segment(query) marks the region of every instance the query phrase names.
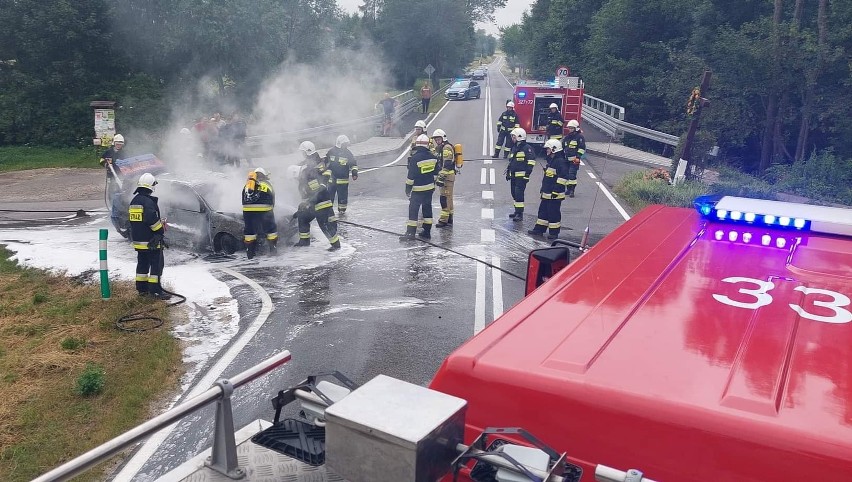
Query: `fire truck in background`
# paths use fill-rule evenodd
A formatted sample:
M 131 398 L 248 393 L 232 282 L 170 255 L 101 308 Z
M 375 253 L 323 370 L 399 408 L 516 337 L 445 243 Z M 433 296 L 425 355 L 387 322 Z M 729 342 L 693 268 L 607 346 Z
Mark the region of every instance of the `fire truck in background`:
M 568 120 L 575 119 L 580 122 L 583 104 L 584 86 L 583 81 L 578 77 L 571 77 L 569 68 L 563 66 L 558 68 L 556 72 L 556 81 L 537 81 L 521 80 L 514 86 L 513 99 L 521 126 L 527 133 L 527 142 L 541 147 L 547 139 L 546 132 L 542 127 L 548 124 L 547 117 L 550 111 L 549 106 L 554 103 L 560 106 L 559 110 L 566 124 Z M 567 134 L 567 128 L 563 127 L 563 134 Z

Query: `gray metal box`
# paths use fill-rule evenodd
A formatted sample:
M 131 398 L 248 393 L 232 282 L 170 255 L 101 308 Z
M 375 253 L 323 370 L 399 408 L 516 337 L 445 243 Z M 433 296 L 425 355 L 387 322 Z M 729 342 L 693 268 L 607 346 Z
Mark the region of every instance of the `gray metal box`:
M 326 464 L 336 473 L 350 482 L 434 482 L 450 470 L 450 464 L 457 455 L 454 444 L 462 441 L 464 428 L 465 400 L 383 375 L 379 375 L 326 410 Z

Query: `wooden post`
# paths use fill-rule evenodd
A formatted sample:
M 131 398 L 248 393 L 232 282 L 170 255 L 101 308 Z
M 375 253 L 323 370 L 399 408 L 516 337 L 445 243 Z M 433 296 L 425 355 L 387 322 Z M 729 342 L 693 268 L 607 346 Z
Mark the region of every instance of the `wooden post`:
M 691 168 L 693 167 L 692 156 L 692 152 L 695 136 L 700 120 L 702 109 L 710 103 L 705 97 L 710 85 L 711 71 L 705 70 L 699 90 L 699 97 L 692 120 L 689 126 L 686 139 L 684 143 L 682 155 L 677 167 L 675 175 L 674 183 L 677 184 L 685 178 L 692 178 Z

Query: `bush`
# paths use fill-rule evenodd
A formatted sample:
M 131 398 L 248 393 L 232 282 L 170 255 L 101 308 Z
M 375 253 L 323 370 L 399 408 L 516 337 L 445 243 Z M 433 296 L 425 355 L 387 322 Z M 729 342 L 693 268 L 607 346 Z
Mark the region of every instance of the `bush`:
M 778 191 L 792 193 L 815 199 L 841 203 L 845 205 L 852 205 L 852 159 L 842 159 L 829 150 L 819 152 L 815 152 L 807 159 L 791 164 L 777 164 L 767 169 L 766 178 L 773 183 Z
M 710 185 L 709 192 L 715 194 L 746 197 L 760 199 L 775 200 L 779 188 L 762 179 L 755 177 L 732 168 L 721 167 L 718 169 L 719 175 L 719 179 Z
M 659 204 L 682 207 L 692 207 L 693 200 L 697 197 L 710 192 L 710 187 L 698 181 L 686 181 L 676 186 L 670 185 L 661 174 L 657 174 L 657 171 L 649 171 L 643 172 L 639 171 L 628 174 L 613 188 L 635 212 L 651 204 Z
M 80 395 L 86 397 L 95 395 L 101 393 L 105 384 L 105 373 L 103 367 L 92 363 L 88 363 L 86 368 L 76 381 L 76 388 L 75 392 Z

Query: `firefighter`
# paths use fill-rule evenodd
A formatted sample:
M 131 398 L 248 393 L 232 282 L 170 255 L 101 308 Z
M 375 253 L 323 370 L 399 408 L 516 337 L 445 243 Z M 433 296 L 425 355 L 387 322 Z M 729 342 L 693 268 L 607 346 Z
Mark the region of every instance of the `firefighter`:
M 137 253 L 136 282 L 136 289 L 140 295 L 147 295 L 164 300 L 170 299 L 170 295 L 162 290 L 160 279 L 163 271 L 164 263 L 163 250 L 166 246 L 164 238 L 165 227 L 160 215 L 157 197 L 151 196 L 157 183 L 155 177 L 149 173 L 144 173 L 140 177 L 132 200 L 129 207 L 130 235 L 133 246 Z
M 510 132 L 515 128 L 520 127 L 519 119 L 514 109 L 514 102 L 508 101 L 506 105 L 506 110 L 498 119 L 497 124 L 498 138 L 495 147 L 495 151 L 491 158 L 498 158 L 501 150 L 503 151 L 503 157 L 507 158 L 513 146 L 511 139 Z
M 508 216 L 515 221 L 520 223 L 523 219 L 524 205 L 524 195 L 526 186 L 529 180 L 530 175 L 536 163 L 536 159 L 535 152 L 532 146 L 526 143 L 526 133 L 524 129 L 520 128 L 516 128 L 511 131 L 511 136 L 513 145 L 505 173 L 506 179 L 510 183 L 511 194 L 514 202 L 514 212 Z
M 427 135 L 427 138 L 429 138 L 429 147 L 430 151 L 434 151 L 435 145 L 431 138 L 428 137 L 427 127 L 425 121 L 419 120 L 415 122 L 414 133 L 412 136 L 411 144 L 408 158 L 409 163 L 413 155 L 416 146 L 416 142 L 417 138 L 421 135 Z
M 527 232 L 532 235 L 543 235 L 548 229 L 547 240 L 554 240 L 558 238 L 561 227 L 561 204 L 565 197 L 565 190 L 568 183 L 568 174 L 570 162 L 565 158 L 561 143 L 554 139 L 550 139 L 545 142 L 544 147 L 547 163 L 545 167 L 540 192 L 541 199 L 537 219 L 534 227 Z
M 439 198 L 441 209 L 438 223 L 436 225 L 437 228 L 444 228 L 453 224 L 453 215 L 454 211 L 453 196 L 454 185 L 456 174 L 455 152 L 452 144 L 447 141 L 446 133 L 441 129 L 436 129 L 431 136 L 435 145 L 433 153 L 438 162 L 438 172 L 436 184 L 440 189 L 440 194 Z
M 107 183 L 111 186 L 113 190 L 116 189 L 112 186 L 114 183 L 113 178 L 121 175 L 119 167 L 114 163 L 117 161 L 126 157 L 123 151 L 125 140 L 122 134 L 116 134 L 113 139 L 113 145 L 106 150 L 101 156 L 100 163 L 106 170 Z
M 312 220 L 316 219 L 319 226 L 331 244 L 330 251 L 340 249 L 341 245 L 337 230 L 337 221 L 332 208 L 332 203 L 328 186 L 330 182 L 328 169 L 325 162 L 316 151 L 315 145 L 309 141 L 305 141 L 300 144 L 299 149 L 303 156 L 304 167 L 298 175 L 298 181 L 299 189 L 302 200 L 295 215 L 298 221 L 299 240 L 294 246 L 301 247 L 310 246 L 310 224 Z
M 559 111 L 559 106 L 555 103 L 551 103 L 549 107 L 550 112 L 547 115 L 547 124 L 542 127 L 546 132 L 548 139 L 552 139 L 561 140 L 563 136 L 563 118 Z
M 405 241 L 414 239 L 417 228 L 418 218 L 422 211 L 422 230 L 419 234 L 421 238 L 430 239 L 433 220 L 432 203 L 433 194 L 435 189 L 435 180 L 438 171 L 437 167 L 438 161 L 434 153 L 429 150 L 430 138 L 425 134 L 421 134 L 415 140 L 415 147 L 408 166 L 408 174 L 404 191 L 409 198 L 409 214 L 406 226 L 406 234 L 399 239 Z
M 348 148 L 350 141 L 346 135 L 339 135 L 336 140 L 335 146 L 328 151 L 326 155 L 326 160 L 331 176 L 329 187 L 330 189 L 330 198 L 333 204 L 336 196 L 337 198 L 339 215 L 344 215 L 348 205 L 349 183 L 350 174 L 353 181 L 358 179 L 358 169 L 356 159 L 352 153 Z
M 577 175 L 579 168 L 581 159 L 585 156 L 586 145 L 584 136 L 579 128 L 579 122 L 574 119 L 568 121 L 567 126 L 569 133 L 562 141 L 562 145 L 565 157 L 570 161 L 568 176 L 567 193 L 568 197 L 574 198 L 577 181 Z
M 259 167 L 249 173 L 248 179 L 242 191 L 242 199 L 244 226 L 244 239 L 248 260 L 256 256 L 258 234 L 265 235 L 269 248 L 269 253 L 273 255 L 277 254 L 277 243 L 278 239 L 277 228 L 274 216 L 275 195 L 266 169 Z

